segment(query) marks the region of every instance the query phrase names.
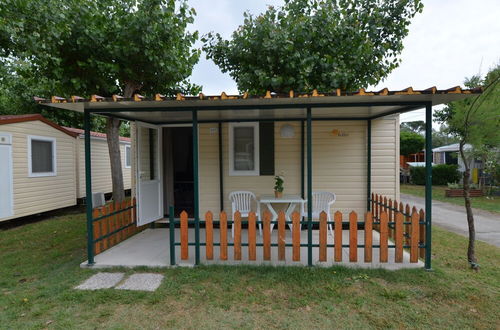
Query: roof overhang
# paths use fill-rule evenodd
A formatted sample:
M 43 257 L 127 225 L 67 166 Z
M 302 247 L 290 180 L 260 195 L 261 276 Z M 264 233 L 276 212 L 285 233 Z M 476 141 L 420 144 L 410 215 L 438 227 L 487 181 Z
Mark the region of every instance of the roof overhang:
M 197 110 L 198 122 L 207 122 L 242 121 L 263 120 L 297 120 L 306 119 L 307 109 L 311 109 L 312 119 L 337 120 L 361 120 L 374 119 L 389 115 L 402 113 L 422 108 L 428 105 L 437 105 L 451 102 L 482 92 L 478 90 L 445 90 L 445 91 L 419 92 L 404 93 L 390 92 L 385 95 L 370 93 L 343 95 L 309 95 L 297 97 L 286 97 L 276 96 L 244 98 L 240 96 L 228 97 L 180 97 L 169 99 L 164 98 L 148 100 L 142 97 L 131 99 L 101 98 L 89 100 L 70 100 L 60 99 L 54 102 L 39 102 L 46 106 L 80 112 L 87 110 L 91 113 L 116 117 L 127 120 L 135 120 L 155 124 L 191 123 L 193 110 Z

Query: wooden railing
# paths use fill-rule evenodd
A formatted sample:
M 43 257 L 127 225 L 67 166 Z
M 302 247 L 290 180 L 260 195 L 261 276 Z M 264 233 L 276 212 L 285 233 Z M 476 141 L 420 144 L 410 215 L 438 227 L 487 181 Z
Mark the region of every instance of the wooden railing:
M 93 231 L 94 253 L 96 255 L 110 248 L 146 228 L 145 226 L 137 227 L 136 224 L 136 201 L 134 197 L 133 199 L 125 201 L 121 203 L 110 203 L 104 206 L 93 209 Z
M 199 227 L 195 227 L 195 241 L 190 241 L 188 226 L 197 222 L 188 220 L 188 216 L 185 211 L 181 213 L 179 221 L 171 219 L 170 233 L 171 243 L 171 264 L 175 264 L 175 248 L 180 246 L 180 254 L 181 260 L 189 260 L 189 246 L 204 247 L 206 260 L 214 260 L 214 248 L 219 248 L 219 259 L 223 261 L 232 256 L 231 260 L 242 260 L 242 248 L 248 248 L 248 261 L 257 261 L 257 248 L 262 249 L 262 260 L 271 260 L 271 249 L 277 249 L 278 260 L 285 260 L 286 256 L 285 250 L 287 246 L 292 248 L 292 261 L 301 261 L 301 247 L 307 247 L 310 265 L 310 249 L 319 248 L 319 262 L 327 262 L 330 254 L 335 262 L 347 261 L 343 259 L 343 249 L 348 249 L 349 262 L 358 262 L 358 249 L 364 249 L 364 262 L 373 262 L 373 250 L 378 249 L 379 258 L 378 262 L 383 263 L 392 262 L 403 263 L 403 249 L 409 249 L 410 263 L 418 263 L 419 249 L 423 250 L 425 246 L 421 243 L 422 231 L 421 222 L 422 214 L 414 210 L 410 215 L 378 202 L 372 204 L 377 206 L 377 211 L 365 213 L 363 221 L 358 221 L 358 214 L 353 210 L 345 220 L 343 214 L 338 211 L 334 213 L 333 221 L 327 222 L 327 213 L 321 212 L 319 221 L 309 222 L 301 219 L 301 215 L 297 212 L 292 213 L 291 221 L 286 221 L 284 211 L 279 213 L 277 221 L 271 221 L 271 213 L 267 211 L 263 213 L 263 221 L 257 221 L 255 213 L 251 212 L 247 221 L 242 221 L 240 213 L 236 212 L 232 221 L 228 220 L 227 214 L 223 211 L 219 215 L 219 221 L 213 221 L 214 215 L 210 211 L 205 214 L 204 221 L 199 221 L 205 225 L 205 242 L 200 241 Z M 309 238 L 314 224 L 319 227 L 319 237 L 317 242 L 313 242 L 308 238 L 301 242 L 301 224 L 306 226 Z M 292 224 L 291 242 L 287 243 L 285 236 L 285 224 Z M 262 223 L 263 231 L 261 242 L 257 242 L 255 226 Z M 180 242 L 175 242 L 173 231 L 176 223 L 180 223 Z M 278 233 L 276 242 L 271 242 L 271 226 L 277 223 Z M 328 223 L 334 227 L 333 244 L 328 244 Z M 232 243 L 228 242 L 228 224 L 234 224 L 234 235 Z M 218 225 L 220 233 L 219 242 L 214 242 L 214 224 Z M 243 242 L 242 228 L 243 224 L 248 225 L 247 241 Z M 358 243 L 358 230 L 364 230 L 363 244 Z M 348 242 L 343 242 L 342 234 L 346 227 L 349 233 Z M 379 244 L 374 244 L 374 230 L 379 231 Z M 388 251 L 395 248 L 394 259 L 390 261 Z
M 375 230 L 380 231 L 381 213 L 386 213 L 388 217 L 389 227 L 389 237 L 393 240 L 396 236 L 396 224 L 395 219 L 400 214 L 403 218 L 402 234 L 404 238 L 404 243 L 409 246 L 411 242 L 411 237 L 415 237 L 411 235 L 412 229 L 412 218 L 414 214 L 418 214 L 419 223 L 418 236 L 418 243 L 421 247 L 419 250 L 420 259 L 425 257 L 425 213 L 422 209 L 418 210 L 415 206 L 412 207 L 408 204 L 404 205 L 401 201 L 398 204 L 397 200 L 393 200 L 382 195 L 371 193 L 371 213 L 374 223 Z

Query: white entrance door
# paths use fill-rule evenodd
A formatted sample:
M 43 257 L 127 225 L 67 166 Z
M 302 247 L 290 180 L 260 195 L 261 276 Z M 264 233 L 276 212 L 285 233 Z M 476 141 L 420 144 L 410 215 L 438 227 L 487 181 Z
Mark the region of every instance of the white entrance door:
M 0 133 L 0 204 L 0 219 L 9 217 L 13 215 L 13 184 L 12 161 L 12 135 L 5 133 Z
M 137 192 L 138 216 L 137 225 L 140 226 L 163 218 L 163 192 L 161 167 L 161 128 L 157 126 L 145 124 L 137 122 L 137 175 Z

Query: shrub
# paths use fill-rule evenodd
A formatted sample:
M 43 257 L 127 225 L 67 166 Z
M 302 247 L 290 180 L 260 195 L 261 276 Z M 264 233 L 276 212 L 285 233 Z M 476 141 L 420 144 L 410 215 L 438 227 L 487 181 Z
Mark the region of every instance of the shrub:
M 401 131 L 400 136 L 400 154 L 406 156 L 420 152 L 423 148 L 425 143 L 425 138 L 421 135 L 414 132 Z
M 460 180 L 461 176 L 460 172 L 458 170 L 458 166 L 456 165 L 441 164 L 433 166 L 433 174 L 432 185 L 445 185 L 451 182 L 456 182 Z M 411 182 L 418 185 L 425 185 L 425 167 L 411 167 L 410 172 Z
M 425 185 L 425 167 L 410 167 L 410 180 L 413 184 L 420 185 Z
M 454 165 L 441 164 L 433 166 L 433 184 L 438 185 L 445 185 L 449 182 L 456 182 L 460 180 L 461 176 L 460 172 L 458 170 L 458 165 L 452 164 Z

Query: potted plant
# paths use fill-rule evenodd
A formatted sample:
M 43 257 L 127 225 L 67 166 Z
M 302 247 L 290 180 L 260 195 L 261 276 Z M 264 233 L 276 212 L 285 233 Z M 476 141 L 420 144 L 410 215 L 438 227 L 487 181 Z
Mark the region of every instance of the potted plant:
M 283 176 L 279 175 L 278 175 L 274 177 L 275 183 L 274 188 L 275 196 L 276 198 L 280 198 L 283 196 L 283 192 L 284 186 L 283 187 L 284 181 L 284 180 Z

